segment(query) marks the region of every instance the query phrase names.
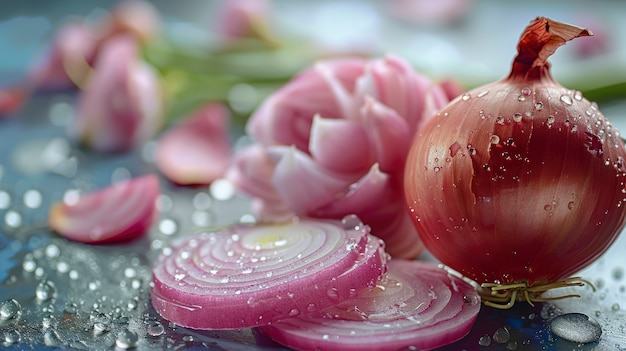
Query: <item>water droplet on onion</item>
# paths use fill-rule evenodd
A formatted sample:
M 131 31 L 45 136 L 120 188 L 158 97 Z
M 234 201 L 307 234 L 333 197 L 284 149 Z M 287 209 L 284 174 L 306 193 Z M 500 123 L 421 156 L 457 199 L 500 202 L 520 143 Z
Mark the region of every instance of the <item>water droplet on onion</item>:
M 561 101 L 567 105 L 572 105 L 573 102 L 571 97 L 567 95 L 563 95 L 560 97 L 560 101 Z
M 493 340 L 497 343 L 503 344 L 508 342 L 510 338 L 510 332 L 508 328 L 506 327 L 500 327 L 494 332 L 493 336 Z
M 46 301 L 51 299 L 55 296 L 56 292 L 56 288 L 53 282 L 51 281 L 41 281 L 37 286 L 35 290 L 35 293 L 37 300 L 42 301 Z
M 22 313 L 22 309 L 20 303 L 14 299 L 10 299 L 5 301 L 0 304 L 0 320 L 6 320 L 15 319 L 19 317 Z
M 125 329 L 118 334 L 116 340 L 116 346 L 122 349 L 128 349 L 136 347 L 139 340 L 138 334 L 134 332 L 127 329 Z

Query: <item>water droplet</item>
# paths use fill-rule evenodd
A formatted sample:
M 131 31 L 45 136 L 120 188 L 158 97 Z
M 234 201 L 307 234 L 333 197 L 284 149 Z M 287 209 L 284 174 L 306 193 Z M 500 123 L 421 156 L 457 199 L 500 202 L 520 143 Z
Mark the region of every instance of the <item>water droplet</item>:
M 291 317 L 295 317 L 299 315 L 300 313 L 300 311 L 298 309 L 294 308 L 290 310 L 289 315 Z
M 41 281 L 37 286 L 35 290 L 35 293 L 37 300 L 42 301 L 46 301 L 51 299 L 55 296 L 56 292 L 55 284 L 51 281 Z
M 170 211 L 173 207 L 173 201 L 170 196 L 169 196 L 165 194 L 160 194 L 157 198 L 156 203 L 156 207 L 159 212 L 166 212 Z
M 109 326 L 107 323 L 101 322 L 95 322 L 93 326 L 93 331 L 94 335 L 100 335 L 108 331 L 109 331 Z
M 561 101 L 567 105 L 572 105 L 573 102 L 571 97 L 567 95 L 562 95 L 560 98 Z
M 3 343 L 6 346 L 19 343 L 21 341 L 21 337 L 20 333 L 16 330 L 12 329 L 8 329 L 4 334 Z
M 159 322 L 158 321 L 150 324 L 147 330 L 148 335 L 152 336 L 153 337 L 157 337 L 164 334 L 165 333 L 165 329 L 163 325 Z
M 499 144 L 500 140 L 499 136 L 498 136 L 494 134 L 490 138 L 490 143 L 496 145 L 494 144 Z
M 54 244 L 49 244 L 45 249 L 45 253 L 48 258 L 54 258 L 59 256 L 60 254 L 60 250 L 58 246 Z
M 576 91 L 574 94 L 574 99 L 578 101 L 581 101 L 583 97 L 583 95 L 581 91 Z
M 620 310 L 620 306 L 619 303 L 614 303 L 611 307 L 612 311 L 618 311 Z
M 111 177 L 111 183 L 113 184 L 130 180 L 132 177 L 132 175 L 128 169 L 124 167 L 118 167 L 112 172 Z
M 442 169 L 441 168 L 437 166 L 433 168 L 434 172 L 438 172 Z
M 476 96 L 479 98 L 486 96 L 489 92 L 488 90 L 482 90 L 484 91 L 480 91 Z
M 509 331 L 507 327 L 499 327 L 494 333 L 493 337 L 493 341 L 497 343 L 503 344 L 508 342 L 511 336 Z
M 25 192 L 23 196 L 23 201 L 25 206 L 29 208 L 34 209 L 39 208 L 41 205 L 43 200 L 42 195 L 38 190 L 30 189 Z
M 508 343 L 506 347 L 507 350 L 511 350 L 512 351 L 517 350 L 518 346 L 518 342 L 517 341 L 513 341 L 509 343 Z
M 491 344 L 491 337 L 488 335 L 483 335 L 479 338 L 479 342 L 478 342 L 480 346 L 490 346 Z
M 5 190 L 0 190 L 0 209 L 8 209 L 11 203 L 11 197 L 8 192 L 4 191 Z
M 139 340 L 138 334 L 134 332 L 127 329 L 121 331 L 117 336 L 116 342 L 116 346 L 123 349 L 127 349 L 136 347 Z
M 526 97 L 522 95 L 519 95 L 518 97 L 518 101 L 522 102 L 526 100 Z
M 548 211 L 548 212 L 553 210 L 553 206 L 550 204 L 548 204 L 544 206 L 544 210 L 547 211 Z
M 531 90 L 530 88 L 526 87 L 525 87 L 521 89 L 521 94 L 525 96 L 530 96 L 532 91 Z
M 573 210 L 575 207 L 575 203 L 574 201 L 570 201 L 567 206 L 569 210 Z
M 471 96 L 469 93 L 464 93 L 461 97 L 461 98 L 463 101 L 467 101 L 470 100 Z
M 549 116 L 546 121 L 546 123 L 547 123 L 550 128 L 555 121 L 555 117 L 553 116 Z
M 363 226 L 364 225 L 362 221 L 358 216 L 354 214 L 350 214 L 343 217 L 341 220 L 342 227 L 347 230 L 360 230 Z
M 192 200 L 193 205 L 196 209 L 205 211 L 210 209 L 212 202 L 212 200 L 209 194 L 205 192 L 200 192 L 196 194 L 195 194 Z
M 614 279 L 616 280 L 620 280 L 623 278 L 624 274 L 624 269 L 621 267 L 615 267 L 613 270 L 612 274 Z
M 337 289 L 335 288 L 331 288 L 327 290 L 327 295 L 330 299 L 335 301 L 339 300 L 339 293 Z
M 513 116 L 514 121 L 519 123 L 520 122 L 522 121 L 522 114 L 520 113 L 515 113 Z
M 210 184 L 209 189 L 211 196 L 215 199 L 221 201 L 231 200 L 234 196 L 236 191 L 234 186 L 229 180 L 225 179 L 217 179 Z
M 5 301 L 0 304 L 0 320 L 5 320 L 16 319 L 21 315 L 22 311 L 20 303 L 14 299 L 10 299 Z
M 588 343 L 598 341 L 602 334 L 602 327 L 595 321 L 590 319 L 587 315 L 579 313 L 568 313 L 555 317 L 550 323 L 550 329 L 552 333 L 566 340 L 579 343 Z
M 51 347 L 59 348 L 63 346 L 63 342 L 58 334 L 54 329 L 50 328 L 45 331 L 43 336 L 44 344 Z
M 539 111 L 543 110 L 544 106 L 542 102 L 538 102 L 535 104 L 535 108 L 538 112 Z
M 158 227 L 160 232 L 165 235 L 172 235 L 176 234 L 178 229 L 178 225 L 176 221 L 170 218 L 164 218 L 159 221 Z
M 13 210 L 12 210 L 5 212 L 5 222 L 7 226 L 13 228 L 17 228 L 21 226 L 22 222 L 22 218 L 21 214 Z

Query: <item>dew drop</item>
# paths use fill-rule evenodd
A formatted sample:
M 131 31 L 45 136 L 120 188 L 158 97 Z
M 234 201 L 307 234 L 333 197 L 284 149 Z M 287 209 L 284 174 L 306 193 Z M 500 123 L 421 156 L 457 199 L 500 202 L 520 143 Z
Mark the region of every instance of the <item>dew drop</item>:
M 63 346 L 63 343 L 60 337 L 56 331 L 56 330 L 50 328 L 45 331 L 43 336 L 44 344 L 51 347 L 59 348 Z
M 37 300 L 42 301 L 47 301 L 51 299 L 55 296 L 56 292 L 56 288 L 53 282 L 51 281 L 41 281 L 37 286 L 35 290 L 35 293 Z
M 490 346 L 491 344 L 491 337 L 488 335 L 483 335 L 478 339 L 480 340 L 478 342 L 480 346 Z
M 614 303 L 611 307 L 612 311 L 618 311 L 620 310 L 620 306 L 619 303 Z
M 520 122 L 522 121 L 522 114 L 520 113 L 515 113 L 513 116 L 514 121 L 519 123 Z
M 518 97 L 518 101 L 522 102 L 526 100 L 526 97 L 522 95 L 519 95 Z
M 500 141 L 500 140 L 499 136 L 498 136 L 494 134 L 490 138 L 490 143 L 495 145 L 496 143 L 497 145 Z
M 337 289 L 335 288 L 331 288 L 327 290 L 327 295 L 330 299 L 335 301 L 339 300 L 339 293 Z
M 494 333 L 493 337 L 493 341 L 497 343 L 503 344 L 508 342 L 511 336 L 509 331 L 508 328 L 504 327 L 499 327 Z
M 347 230 L 360 230 L 363 226 L 364 225 L 362 221 L 358 216 L 354 214 L 350 214 L 343 217 L 341 220 L 342 227 Z
M 233 184 L 229 180 L 225 179 L 218 179 L 213 181 L 209 187 L 210 195 L 215 199 L 220 201 L 224 201 L 229 200 L 235 196 L 235 189 Z
M 560 97 L 560 101 L 561 101 L 567 105 L 572 105 L 573 102 L 571 97 L 567 95 L 563 95 Z
M 574 94 L 574 99 L 578 101 L 581 101 L 583 97 L 583 95 L 581 91 L 576 91 Z
M 620 280 L 622 279 L 624 275 L 624 271 L 622 267 L 615 267 L 612 273 L 614 279 L 616 280 Z
M 442 169 L 441 168 L 437 166 L 433 168 L 434 172 L 438 172 Z
M 161 219 L 158 225 L 159 230 L 162 234 L 170 236 L 176 234 L 178 230 L 178 225 L 176 221 L 170 218 L 164 218 L 162 219 Z
M 573 210 L 575 207 L 575 202 L 573 201 L 569 201 L 571 202 L 568 202 L 567 206 L 569 210 Z
M 525 87 L 521 89 L 521 94 L 524 96 L 530 96 L 532 91 L 531 90 L 530 88 L 526 87 Z
M 555 317 L 550 323 L 550 329 L 552 333 L 566 340 L 579 343 L 588 343 L 598 341 L 602 334 L 602 327 L 595 321 L 590 319 L 587 315 L 579 313 L 568 313 Z
M 501 116 L 497 116 L 496 119 L 496 123 L 502 125 L 504 124 L 504 117 L 500 115 Z
M 3 340 L 3 344 L 6 346 L 19 343 L 21 341 L 21 337 L 20 333 L 16 330 L 12 329 L 8 329 L 4 334 Z
M 118 334 L 116 340 L 116 346 L 123 349 L 128 349 L 136 347 L 139 340 L 138 334 L 134 332 L 127 329 L 125 329 Z
M 164 334 L 165 330 L 164 326 L 159 322 L 158 321 L 150 324 L 147 330 L 148 335 L 152 336 L 153 337 L 157 337 Z
M 461 97 L 461 98 L 463 101 L 467 101 L 470 100 L 471 96 L 469 93 L 464 93 Z
M 553 206 L 550 204 L 548 204 L 544 206 L 544 210 L 547 211 L 548 211 L 548 212 L 553 210 Z
M 544 106 L 542 102 L 538 102 L 535 104 L 535 108 L 538 112 L 539 111 L 543 110 Z
M 546 123 L 547 123 L 549 127 L 555 122 L 555 117 L 551 115 L 547 118 Z
M 101 322 L 95 322 L 93 326 L 93 331 L 94 335 L 100 335 L 108 331 L 109 329 L 109 327 L 107 323 Z
M 484 91 L 480 91 L 476 96 L 479 98 L 486 96 L 489 92 L 488 90 L 482 90 Z
M 299 315 L 300 313 L 300 311 L 298 309 L 294 308 L 290 310 L 289 315 L 291 317 L 295 317 Z
M 10 299 L 5 301 L 0 304 L 0 320 L 5 320 L 16 319 L 21 315 L 22 311 L 20 303 L 14 299 Z

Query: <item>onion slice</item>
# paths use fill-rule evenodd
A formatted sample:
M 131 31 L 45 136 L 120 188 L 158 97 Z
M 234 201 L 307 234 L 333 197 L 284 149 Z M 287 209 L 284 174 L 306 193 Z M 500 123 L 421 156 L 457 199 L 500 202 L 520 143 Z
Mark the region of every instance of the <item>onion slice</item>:
M 231 162 L 231 143 L 228 132 L 229 124 L 229 116 L 226 107 L 220 104 L 214 103 L 203 107 L 189 116 L 178 125 L 164 134 L 158 142 L 156 157 L 156 165 L 160 172 L 173 182 L 179 185 L 206 185 L 223 176 Z
M 156 199 L 160 192 L 158 178 L 154 175 L 148 175 L 117 183 L 98 191 L 80 196 L 76 202 L 61 201 L 54 204 L 50 209 L 48 221 L 50 227 L 64 237 L 75 241 L 92 244 L 99 244 L 123 242 L 135 239 L 145 234 L 154 221 L 156 212 Z
M 267 335 L 279 343 L 297 350 L 388 350 L 411 349 L 428 350 L 440 347 L 461 339 L 468 334 L 476 319 L 480 308 L 480 298 L 475 289 L 466 282 L 431 263 L 395 259 L 388 262 L 388 272 L 376 287 L 365 289 L 359 292 L 357 297 L 342 302 L 332 308 L 283 320 L 261 328 Z
M 375 286 L 379 277 L 384 273 L 386 258 L 383 242 L 369 233 L 369 227 L 362 225 L 354 225 L 355 221 L 349 219 L 340 221 L 332 220 L 294 219 L 290 222 L 281 224 L 249 226 L 239 225 L 213 232 L 207 232 L 179 241 L 165 251 L 156 262 L 153 269 L 152 305 L 163 318 L 182 326 L 197 329 L 234 329 L 266 325 L 280 319 L 332 306 L 369 286 Z

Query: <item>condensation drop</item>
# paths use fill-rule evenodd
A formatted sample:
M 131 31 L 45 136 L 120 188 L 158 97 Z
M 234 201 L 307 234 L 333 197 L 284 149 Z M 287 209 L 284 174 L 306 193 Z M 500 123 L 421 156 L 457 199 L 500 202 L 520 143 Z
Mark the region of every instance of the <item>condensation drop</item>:
M 568 202 L 567 206 L 569 210 L 573 210 L 575 207 L 575 202 L 573 201 L 569 201 L 571 202 Z
M 620 305 L 618 303 L 614 303 L 611 307 L 612 310 L 615 311 L 619 311 L 620 309 Z
M 535 109 L 538 111 L 544 110 L 542 109 L 544 108 L 543 103 L 539 102 L 538 102 L 535 105 Z
M 483 335 L 478 339 L 480 340 L 478 342 L 480 346 L 490 346 L 491 344 L 491 337 L 488 335 Z
M 524 96 L 530 96 L 532 91 L 531 90 L 530 88 L 526 87 L 525 87 L 521 89 L 521 94 Z
M 521 95 L 519 96 L 518 97 L 518 101 L 522 102 L 526 100 L 526 97 L 522 95 Z
M 358 216 L 354 214 L 350 214 L 343 217 L 341 220 L 342 227 L 347 230 L 360 230 L 360 228 L 364 225 L 362 221 Z
M 122 331 L 117 335 L 116 342 L 116 346 L 123 349 L 128 349 L 136 347 L 139 339 L 138 334 L 134 332 L 127 329 Z
M 46 301 L 51 299 L 55 296 L 56 292 L 56 288 L 53 282 L 51 281 L 41 281 L 37 286 L 35 290 L 35 293 L 37 300 L 42 301 Z
M 43 337 L 44 343 L 47 346 L 58 348 L 62 347 L 63 343 L 60 337 L 57 332 L 53 329 L 47 329 L 44 333 Z
M 153 336 L 151 337 L 156 337 L 164 334 L 165 330 L 164 326 L 159 322 L 155 322 L 151 324 L 150 324 L 147 330 L 148 335 Z
M 568 313 L 555 317 L 550 323 L 550 329 L 552 333 L 566 340 L 579 343 L 588 343 L 598 341 L 602 334 L 602 327 L 595 321 L 590 319 L 587 315 L 579 313 Z
M 561 101 L 567 105 L 572 105 L 573 102 L 571 97 L 567 95 L 563 95 L 560 97 L 560 101 Z
M 514 121 L 517 122 L 521 122 L 522 120 L 522 114 L 520 113 L 515 113 L 513 116 Z
M 0 304 L 0 320 L 8 320 L 17 318 L 21 315 L 22 311 L 20 303 L 14 299 L 10 299 L 5 301 Z
M 482 90 L 484 91 L 480 91 L 476 96 L 479 98 L 486 96 L 489 92 L 488 90 Z
M 490 138 L 490 143 L 496 145 L 494 144 L 498 144 L 500 141 L 500 140 L 499 136 L 495 135 L 492 135 Z
M 469 93 L 464 93 L 461 97 L 461 98 L 463 101 L 467 101 L 470 100 L 471 96 Z
M 499 327 L 494 333 L 493 337 L 493 341 L 497 343 L 503 344 L 508 342 L 511 336 L 509 331 L 508 328 L 504 327 Z
M 21 336 L 19 332 L 17 330 L 9 329 L 4 333 L 3 342 L 4 345 L 7 346 L 18 343 L 21 341 Z
M 553 116 L 549 116 L 546 121 L 546 124 L 547 122 L 548 126 L 551 126 L 555 121 L 555 117 Z

